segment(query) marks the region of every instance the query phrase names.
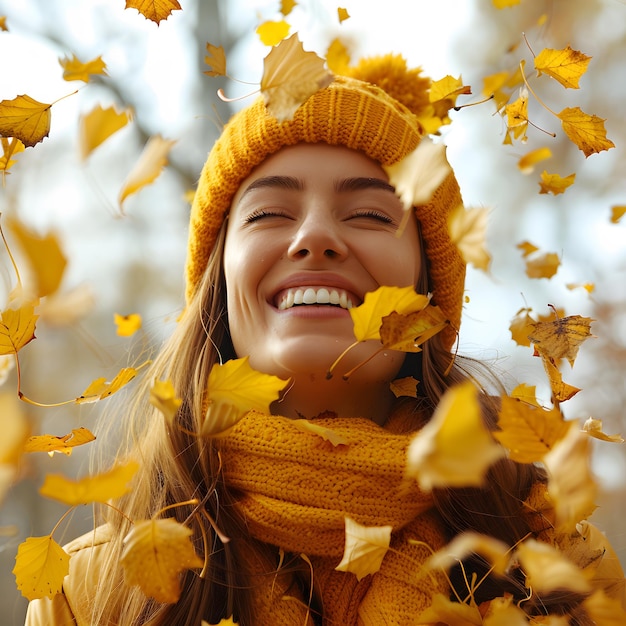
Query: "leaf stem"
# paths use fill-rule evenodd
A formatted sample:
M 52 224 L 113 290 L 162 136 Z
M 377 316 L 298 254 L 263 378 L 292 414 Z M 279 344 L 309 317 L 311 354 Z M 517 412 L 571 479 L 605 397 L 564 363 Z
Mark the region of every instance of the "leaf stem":
M 367 363 L 386 348 L 382 345 L 381 347 L 364 360 L 347 372 L 343 374 L 342 379 L 347 381 L 352 374 Z
M 558 118 L 558 114 L 555 112 L 543 102 L 535 92 L 530 85 L 525 75 L 524 68 L 524 64 L 523 59 L 520 63 L 520 67 L 521 75 L 525 85 L 530 92 L 539 103 L 540 105 L 554 116 Z
M 360 342 L 357 340 L 346 348 L 337 358 L 330 367 L 327 372 L 326 377 L 327 380 L 331 379 L 333 375 L 333 371 L 336 367 L 342 358 L 353 348 Z
M 9 246 L 2 228 L 0 223 L 0 237 L 1 235 L 6 250 L 8 254 L 16 275 L 18 287 L 21 289 L 22 285 L 20 274 L 15 260 Z M 0 211 L 0 219 L 2 215 Z

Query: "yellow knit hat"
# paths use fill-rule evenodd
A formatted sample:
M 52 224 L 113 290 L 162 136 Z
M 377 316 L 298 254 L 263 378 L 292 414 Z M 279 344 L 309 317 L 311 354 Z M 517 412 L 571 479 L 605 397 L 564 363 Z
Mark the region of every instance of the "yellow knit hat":
M 425 132 L 417 117 L 428 105 L 427 89 L 431 81 L 419 75 L 420 70 L 407 70 L 405 61 L 400 56 L 388 55 L 363 61 L 350 71 L 351 76 L 336 76 L 331 84 L 313 94 L 296 111 L 292 119 L 281 123 L 267 111 L 262 97 L 233 116 L 212 149 L 203 168 L 192 206 L 186 269 L 186 294 L 188 301 L 193 295 L 205 270 L 218 233 L 230 208 L 233 197 L 243 180 L 267 157 L 284 147 L 303 142 L 311 143 L 322 142 L 358 150 L 384 166 L 398 162 L 416 148 Z M 416 214 L 420 222 L 433 296 L 432 301 L 440 307 L 452 325 L 444 331 L 444 342 L 449 349 L 453 344 L 460 324 L 466 265 L 449 236 L 447 221 L 449 213 L 462 202 L 456 178 L 451 173 L 436 191 L 428 204 L 416 207 Z

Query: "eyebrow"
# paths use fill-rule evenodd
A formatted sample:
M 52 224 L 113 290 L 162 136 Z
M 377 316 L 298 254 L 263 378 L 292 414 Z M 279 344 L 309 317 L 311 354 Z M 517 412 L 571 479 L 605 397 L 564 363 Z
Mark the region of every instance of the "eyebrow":
M 395 188 L 385 180 L 373 177 L 352 177 L 335 181 L 334 186 L 335 191 L 339 193 L 346 192 L 352 192 L 370 189 L 377 189 L 390 192 L 395 194 Z M 243 192 L 242 197 L 254 190 L 266 188 L 278 188 L 282 189 L 300 191 L 304 190 L 304 184 L 302 180 L 296 177 L 275 175 L 260 178 L 253 181 Z

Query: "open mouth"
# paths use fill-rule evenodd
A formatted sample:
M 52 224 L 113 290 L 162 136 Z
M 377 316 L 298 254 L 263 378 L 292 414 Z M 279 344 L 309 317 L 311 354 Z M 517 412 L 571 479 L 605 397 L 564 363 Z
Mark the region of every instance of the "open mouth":
M 291 288 L 284 291 L 279 295 L 277 306 L 278 310 L 284 310 L 299 306 L 322 305 L 332 306 L 344 309 L 349 309 L 353 307 L 354 303 L 352 297 L 345 290 L 333 288 L 319 287 L 305 287 L 301 288 Z

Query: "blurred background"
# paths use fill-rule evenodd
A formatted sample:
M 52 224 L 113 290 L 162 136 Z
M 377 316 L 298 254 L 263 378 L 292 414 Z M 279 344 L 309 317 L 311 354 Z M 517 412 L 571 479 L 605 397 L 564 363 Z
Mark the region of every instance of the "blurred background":
M 155 346 L 170 332 L 183 303 L 183 276 L 189 201 L 207 152 L 233 110 L 248 103 L 253 86 L 203 75 L 206 42 L 225 47 L 230 77 L 258 84 L 267 50 L 254 31 L 262 21 L 280 19 L 278 0 L 179 0 L 182 8 L 157 25 L 117 0 L 0 0 L 6 30 L 0 30 L 0 100 L 26 94 L 41 102 L 53 102 L 77 89 L 77 93 L 53 104 L 50 137 L 19 155 L 0 189 L 0 210 L 4 216 L 15 216 L 41 235 L 51 232 L 58 236 L 69 263 L 59 295 L 65 316 L 38 322 L 36 339 L 20 352 L 22 392 L 39 403 L 54 404 L 77 396 L 97 377 L 111 377 Z M 434 79 L 460 74 L 473 93 L 457 103 L 481 100 L 484 77 L 515 67 L 523 57 L 532 75 L 532 54 L 524 40 L 534 49 L 571 47 L 593 57 L 578 90 L 567 90 L 545 77 L 532 83 L 555 111 L 571 106 L 606 119 L 607 134 L 617 147 L 586 158 L 564 135 L 557 120 L 531 98 L 529 116 L 540 129 L 529 127 L 527 144 L 503 145 L 506 127 L 492 102 L 453 111 L 443 136 L 467 206 L 490 209 L 486 244 L 493 259 L 488 273 L 470 267 L 459 352 L 490 361 L 511 380 L 537 386 L 538 397 L 548 403 L 550 395 L 540 361 L 512 340 L 509 325 L 519 308 L 531 308 L 533 316 L 550 314 L 549 305 L 594 319 L 593 337 L 582 346 L 573 369 L 563 368 L 565 381 L 583 390 L 562 406 L 568 418 L 583 420 L 591 416 L 603 421 L 605 433 L 626 432 L 626 221 L 611 223 L 611 206 L 626 204 L 626 178 L 623 63 L 626 56 L 626 5 L 618 0 L 522 0 L 516 5 L 498 10 L 492 0 L 343 0 L 300 0 L 288 19 L 307 49 L 324 56 L 330 42 L 340 36 L 354 60 L 365 55 L 398 51 Z M 17 592 L 12 571 L 17 547 L 26 537 L 48 534 L 68 508 L 37 494 L 46 473 L 60 473 L 75 479 L 89 472 L 90 445 L 66 455 L 29 455 L 0 510 L 0 624 L 22 624 L 27 601 Z M 594 441 L 593 468 L 601 490 L 593 520 L 607 532 L 626 566 L 626 450 L 624 445 Z M 78 119 L 97 104 L 133 109 L 134 120 L 82 162 L 78 148 Z M 118 206 L 118 193 L 148 138 L 158 134 L 175 142 L 166 167 L 157 179 Z M 35 434 L 63 435 L 81 426 L 94 430 L 101 403 L 43 408 L 23 405 Z M 562 259 L 557 274 L 549 279 L 528 279 L 518 243 L 527 240 Z M 63 81 L 59 58 L 75 56 L 84 62 L 102 55 L 108 75 L 86 84 Z M 61 544 L 91 527 L 91 509 L 83 506 L 61 524 L 53 537 Z M 576 183 L 561 195 L 538 194 L 541 170 L 566 176 L 576 172 Z M 113 314 L 141 314 L 144 328 L 131 339 L 117 336 Z M 554 155 L 527 175 L 516 165 L 521 155 L 547 145 Z M 0 250 L 3 308 L 16 278 L 5 250 Z M 13 369 L 0 390 L 12 394 L 17 384 Z M 219 88 L 240 101 L 226 104 L 215 95 Z M 344 7 L 352 17 L 340 24 L 336 7 Z M 571 285 L 594 284 L 593 292 Z

